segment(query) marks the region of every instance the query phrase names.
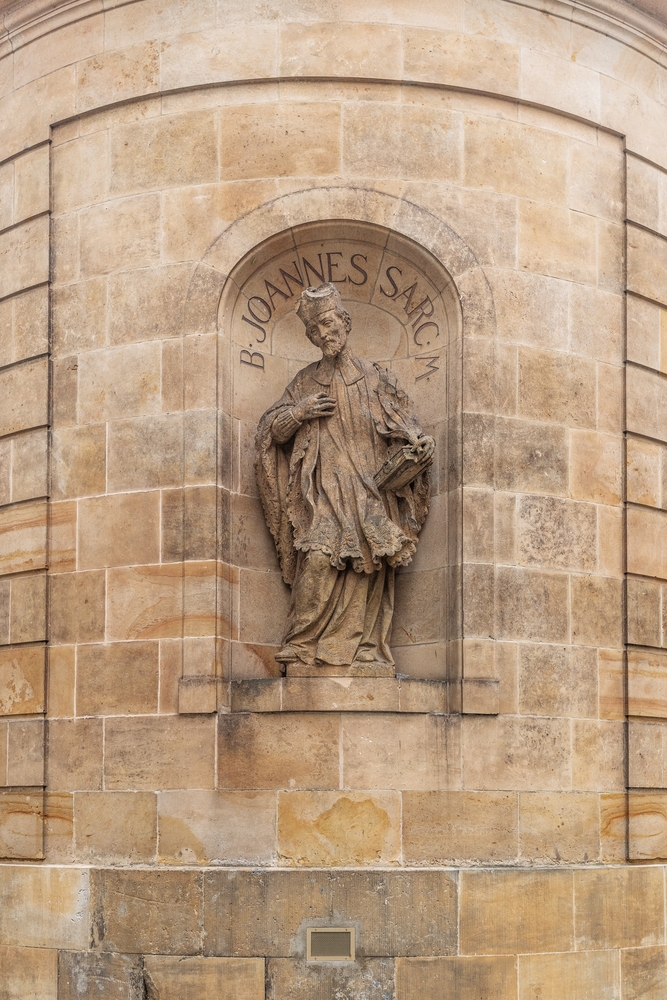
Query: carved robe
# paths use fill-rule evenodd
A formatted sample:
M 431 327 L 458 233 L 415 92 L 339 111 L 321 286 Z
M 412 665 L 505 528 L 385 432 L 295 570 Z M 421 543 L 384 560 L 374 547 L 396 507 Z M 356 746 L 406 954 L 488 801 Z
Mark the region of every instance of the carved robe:
M 398 388 L 394 374 L 376 365 L 353 357 L 346 348 L 336 359 L 324 358 L 299 372 L 278 402 L 268 409 L 260 420 L 257 437 L 257 480 L 268 524 L 275 541 L 285 582 L 292 586 L 292 598 L 284 639 L 304 663 L 351 664 L 362 649 L 364 661 L 393 662 L 388 644 L 393 612 L 394 568 L 410 563 L 428 507 L 430 491 L 428 470 L 397 492 L 379 492 L 372 478 L 396 448 L 416 441 L 421 432 L 406 395 Z M 334 415 L 300 423 L 293 417 L 293 406 L 307 395 L 325 391 L 337 400 Z

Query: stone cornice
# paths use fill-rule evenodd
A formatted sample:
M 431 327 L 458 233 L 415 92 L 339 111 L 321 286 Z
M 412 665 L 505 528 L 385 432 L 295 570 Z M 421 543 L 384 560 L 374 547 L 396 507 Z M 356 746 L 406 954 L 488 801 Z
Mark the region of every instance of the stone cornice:
M 505 0 L 511 3 L 541 11 L 604 31 L 624 43 L 640 49 L 667 66 L 667 0 Z M 10 49 L 16 49 L 57 28 L 115 7 L 124 6 L 142 0 L 0 0 L 0 57 Z

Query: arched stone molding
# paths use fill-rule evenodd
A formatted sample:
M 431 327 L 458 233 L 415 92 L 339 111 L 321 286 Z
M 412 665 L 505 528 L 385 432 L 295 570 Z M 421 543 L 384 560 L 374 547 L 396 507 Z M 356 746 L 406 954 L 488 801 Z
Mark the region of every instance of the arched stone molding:
M 460 307 L 460 325 L 448 342 L 447 430 L 440 447 L 446 450 L 445 472 L 447 501 L 447 590 L 445 638 L 446 658 L 442 655 L 431 675 L 450 679 L 450 711 L 497 712 L 497 682 L 489 665 L 489 653 L 493 648 L 494 568 L 491 560 L 466 562 L 464 548 L 467 520 L 493 539 L 494 426 L 495 360 L 495 311 L 489 284 L 472 250 L 445 221 L 406 200 L 386 192 L 366 188 L 331 186 L 293 192 L 265 204 L 228 226 L 212 244 L 194 271 L 184 307 L 184 331 L 191 334 L 214 330 L 234 283 L 235 272 L 249 259 L 256 268 L 275 251 L 275 238 L 304 226 L 334 221 L 366 224 L 403 237 L 431 256 L 452 282 L 452 293 Z M 225 564 L 230 557 L 229 539 L 233 532 L 229 508 L 231 449 L 248 448 L 252 442 L 235 440 L 225 400 L 228 394 L 229 351 L 223 322 L 218 340 L 218 398 L 219 402 L 218 483 L 221 493 L 221 508 L 219 560 Z M 230 604 L 219 608 L 219 622 L 233 634 L 237 617 L 231 588 L 225 598 Z M 237 579 L 238 566 L 221 573 Z M 253 643 L 260 651 L 262 642 Z

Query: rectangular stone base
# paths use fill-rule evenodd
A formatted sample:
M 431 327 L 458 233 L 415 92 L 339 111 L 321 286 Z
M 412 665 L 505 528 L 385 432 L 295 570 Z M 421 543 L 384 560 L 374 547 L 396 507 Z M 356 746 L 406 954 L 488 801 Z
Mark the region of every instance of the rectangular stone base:
M 288 677 L 394 677 L 396 669 L 394 665 L 374 662 L 370 663 L 355 663 L 348 665 L 310 665 L 299 662 L 287 664 L 286 673 Z
M 447 711 L 447 682 L 415 679 L 400 679 L 393 677 L 295 677 L 241 680 L 231 682 L 231 712 L 309 712 L 316 711 L 442 713 Z

